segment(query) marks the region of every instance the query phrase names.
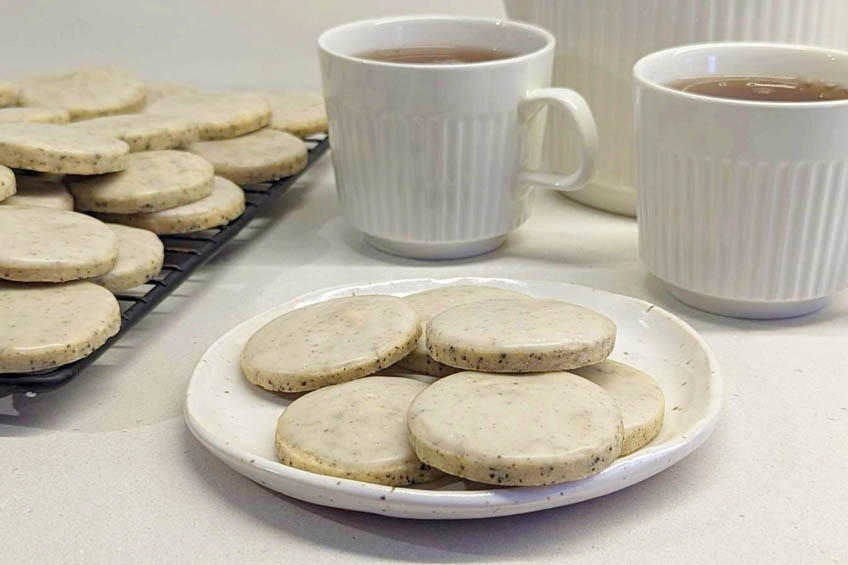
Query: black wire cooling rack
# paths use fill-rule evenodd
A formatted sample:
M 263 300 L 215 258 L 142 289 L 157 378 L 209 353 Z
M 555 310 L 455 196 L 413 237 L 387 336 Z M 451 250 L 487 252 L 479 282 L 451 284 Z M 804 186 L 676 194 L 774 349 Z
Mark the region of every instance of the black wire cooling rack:
M 165 260 L 162 271 L 157 277 L 146 284 L 147 291 L 138 294 L 124 293 L 115 295 L 121 305 L 122 323 L 119 332 L 98 349 L 86 357 L 58 368 L 30 373 L 0 374 L 0 396 L 15 392 L 44 391 L 56 388 L 66 383 L 90 365 L 123 336 L 134 325 L 151 311 L 230 241 L 255 217 L 260 210 L 277 200 L 296 180 L 303 172 L 274 182 L 243 187 L 246 198 L 246 210 L 241 216 L 224 226 L 193 234 L 160 236 L 165 246 Z M 327 150 L 329 143 L 326 135 L 309 137 L 305 141 L 309 149 L 307 169 Z

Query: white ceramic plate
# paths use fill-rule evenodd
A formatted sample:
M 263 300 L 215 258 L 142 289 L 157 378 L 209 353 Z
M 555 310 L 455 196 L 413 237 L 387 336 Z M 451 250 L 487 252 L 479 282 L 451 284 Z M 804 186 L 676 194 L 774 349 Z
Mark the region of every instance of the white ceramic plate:
M 187 392 L 185 407 L 186 421 L 197 439 L 231 468 L 264 486 L 297 499 L 328 506 L 408 518 L 476 518 L 523 513 L 571 504 L 614 492 L 648 478 L 679 461 L 703 443 L 715 427 L 721 403 L 722 383 L 718 366 L 710 349 L 689 325 L 673 315 L 644 301 L 580 286 L 566 284 L 478 278 L 416 279 L 352 285 L 312 292 L 251 318 L 217 340 L 205 353 L 194 370 Z M 275 422 L 290 399 L 284 395 L 268 392 L 247 382 L 240 373 L 239 357 L 244 344 L 256 330 L 282 313 L 319 301 L 356 294 L 390 294 L 400 296 L 440 286 L 457 284 L 482 284 L 517 290 L 533 296 L 564 300 L 592 308 L 612 318 L 618 326 L 617 344 L 611 358 L 633 365 L 657 378 L 666 396 L 665 422 L 659 436 L 648 446 L 618 461 L 597 475 L 576 482 L 540 487 L 493 488 L 452 478 L 410 488 L 389 487 L 316 474 L 277 463 L 274 452 Z

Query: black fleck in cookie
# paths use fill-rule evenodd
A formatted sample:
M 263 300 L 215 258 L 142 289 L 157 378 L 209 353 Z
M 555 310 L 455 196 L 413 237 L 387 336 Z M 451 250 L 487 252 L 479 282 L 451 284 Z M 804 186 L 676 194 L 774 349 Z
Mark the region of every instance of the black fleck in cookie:
M 0 273 L 0 279 L 27 282 L 61 282 L 100 276 L 115 266 L 118 253 L 118 242 L 113 232 L 104 224 L 96 219 L 79 213 L 38 207 L 0 206 Z
M 421 331 L 416 313 L 402 300 L 393 296 L 366 295 L 341 298 L 318 303 L 291 311 L 275 319 L 256 332 L 247 343 L 241 355 L 242 370 L 249 381 L 266 389 L 289 392 L 306 391 L 367 376 L 393 364 L 405 356 L 413 349 Z
M 119 330 L 121 321 L 119 305 L 114 296 L 107 290 L 90 282 L 78 281 L 61 284 L 34 284 L 13 283 L 0 281 L 0 341 L 0 373 L 29 372 L 61 366 L 86 356 L 99 347 Z
M 429 386 L 414 399 L 408 411 L 409 439 L 418 457 L 424 462 L 447 473 L 483 483 L 516 486 L 547 485 L 580 479 L 598 473 L 613 462 L 619 454 L 623 435 L 622 417 L 611 397 L 601 387 L 568 372 L 555 372 L 530 375 L 507 375 L 469 371 L 448 376 Z
M 597 312 L 580 306 L 556 300 L 526 298 L 528 299 L 501 299 L 481 301 L 455 307 L 434 316 L 427 326 L 426 335 L 427 348 L 431 357 L 445 364 L 464 369 L 499 372 L 535 372 L 571 369 L 599 362 L 606 358 L 612 350 L 615 342 L 616 327 L 613 321 Z
M 440 477 L 442 473 L 421 462 L 415 454 L 407 438 L 406 416 L 410 401 L 428 385 L 415 380 L 399 377 L 373 376 L 322 388 L 300 397 L 287 407 L 278 420 L 275 443 L 277 457 L 284 464 L 321 474 L 392 486 L 399 486 L 430 481 Z
M 245 211 L 245 198 L 242 189 L 227 179 L 215 176 L 212 194 L 189 204 L 150 213 L 124 214 L 96 213 L 103 221 L 128 225 L 148 230 L 158 234 L 175 234 L 190 233 L 224 225 L 239 217 Z
M 600 386 L 609 393 L 622 413 L 624 428 L 624 438 L 621 453 L 622 457 L 639 449 L 654 439 L 661 429 L 664 418 L 665 401 L 663 392 L 655 380 L 645 373 L 627 365 L 609 359 L 597 364 L 573 370 L 574 373 Z

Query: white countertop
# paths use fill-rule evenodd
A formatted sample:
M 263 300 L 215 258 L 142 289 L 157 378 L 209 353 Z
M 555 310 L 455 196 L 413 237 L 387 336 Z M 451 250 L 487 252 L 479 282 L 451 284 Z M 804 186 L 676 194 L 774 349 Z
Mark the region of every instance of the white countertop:
M 507 562 L 537 561 L 604 562 L 848 562 L 845 473 L 848 455 L 848 293 L 843 292 L 824 310 L 801 319 L 765 323 L 725 319 L 694 311 L 672 300 L 638 262 L 636 222 L 579 206 L 554 193 L 539 193 L 533 216 L 499 250 L 482 257 L 440 264 L 403 260 L 370 250 L 338 214 L 329 159 L 325 157 L 265 216 L 255 221 L 243 234 L 82 375 L 57 392 L 0 397 L 0 513 L 3 523 L 0 562 L 216 562 L 321 563 L 388 560 Z M 407 521 L 313 506 L 271 492 L 230 470 L 195 441 L 184 424 L 181 403 L 194 362 L 214 339 L 248 317 L 295 296 L 320 287 L 371 280 L 454 275 L 495 276 L 580 283 L 649 300 L 682 316 L 702 334 L 715 351 L 725 377 L 725 407 L 716 431 L 703 447 L 672 469 L 618 493 L 573 506 L 527 515 L 463 522 Z

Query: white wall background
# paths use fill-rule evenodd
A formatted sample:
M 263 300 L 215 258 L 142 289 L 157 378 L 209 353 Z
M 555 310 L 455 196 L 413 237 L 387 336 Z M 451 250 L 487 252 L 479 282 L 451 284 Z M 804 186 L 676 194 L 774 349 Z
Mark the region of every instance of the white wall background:
M 202 87 L 237 88 L 319 88 L 320 80 L 315 43 L 320 32 L 328 27 L 351 20 L 379 16 L 413 13 L 447 13 L 503 16 L 501 0 L 34 0 L 0 0 L 0 76 L 12 77 L 18 74 L 56 70 L 94 64 L 115 64 L 135 73 L 147 80 L 178 81 Z

